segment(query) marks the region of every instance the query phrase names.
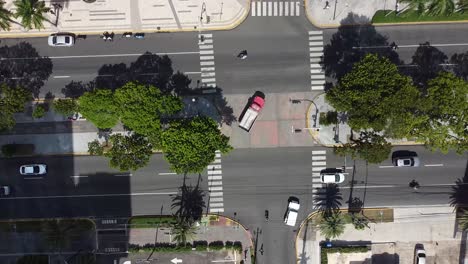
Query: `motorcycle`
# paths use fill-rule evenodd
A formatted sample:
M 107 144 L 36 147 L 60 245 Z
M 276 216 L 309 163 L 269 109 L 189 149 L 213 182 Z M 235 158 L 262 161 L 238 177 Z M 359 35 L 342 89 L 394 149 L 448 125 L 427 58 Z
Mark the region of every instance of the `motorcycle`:
M 244 50 L 240 52 L 237 57 L 243 60 L 247 58 L 247 50 Z
M 265 217 L 266 221 L 269 221 L 269 211 L 267 210 L 265 210 Z

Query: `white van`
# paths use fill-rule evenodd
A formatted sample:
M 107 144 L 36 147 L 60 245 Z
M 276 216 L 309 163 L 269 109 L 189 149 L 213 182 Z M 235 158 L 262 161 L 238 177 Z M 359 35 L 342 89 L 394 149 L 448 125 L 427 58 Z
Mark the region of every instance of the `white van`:
M 284 221 L 286 225 L 291 226 L 295 226 L 298 215 L 298 213 L 300 206 L 299 201 L 294 199 L 295 200 L 291 199 L 289 201 L 287 210 Z

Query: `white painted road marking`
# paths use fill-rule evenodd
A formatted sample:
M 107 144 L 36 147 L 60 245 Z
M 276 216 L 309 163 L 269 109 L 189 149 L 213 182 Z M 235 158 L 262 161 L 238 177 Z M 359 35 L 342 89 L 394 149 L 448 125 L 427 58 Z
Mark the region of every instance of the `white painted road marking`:
M 54 79 L 70 78 L 72 76 L 53 76 Z
M 379 168 L 392 168 L 396 166 L 391 165 L 387 165 L 385 166 L 379 166 Z
M 426 164 L 423 166 L 428 167 L 433 167 L 444 166 L 444 164 Z
M 48 199 L 69 198 L 82 198 L 103 197 L 111 197 L 132 196 L 140 196 L 161 195 L 175 195 L 179 193 L 177 192 L 170 192 L 158 193 L 154 192 L 154 193 L 149 192 L 147 193 L 133 193 L 111 194 L 101 194 L 79 195 L 66 195 L 44 196 L 35 196 L 25 197 L 27 196 L 21 197 L 22 196 L 14 197 L 1 197 L 0 200 L 19 200 L 38 199 Z
M 113 176 L 122 177 L 129 177 L 133 176 L 131 173 L 127 174 L 129 173 L 125 174 L 117 174 Z
M 89 176 L 84 175 L 75 175 L 73 176 L 69 176 L 72 178 L 85 178 Z
M 168 172 L 164 173 L 157 173 L 160 175 L 175 175 L 178 173 L 172 172 Z

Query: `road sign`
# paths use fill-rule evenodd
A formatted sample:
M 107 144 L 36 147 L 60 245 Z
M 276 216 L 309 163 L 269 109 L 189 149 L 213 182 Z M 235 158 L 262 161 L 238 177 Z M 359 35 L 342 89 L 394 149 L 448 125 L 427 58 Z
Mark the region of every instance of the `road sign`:
M 175 258 L 170 261 L 174 264 L 181 263 L 182 263 L 182 259 L 179 259 Z

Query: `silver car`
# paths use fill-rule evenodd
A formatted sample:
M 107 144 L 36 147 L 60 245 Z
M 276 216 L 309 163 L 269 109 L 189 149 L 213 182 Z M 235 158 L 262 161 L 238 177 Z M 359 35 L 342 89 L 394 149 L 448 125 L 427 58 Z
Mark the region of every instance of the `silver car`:
M 20 168 L 20 174 L 23 175 L 42 175 L 47 173 L 47 166 L 44 164 L 31 164 L 29 165 L 22 165 Z
M 69 34 L 53 34 L 48 37 L 48 44 L 49 46 L 58 47 L 62 46 L 69 47 L 73 46 L 75 42 L 75 38 L 73 35 Z

